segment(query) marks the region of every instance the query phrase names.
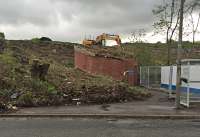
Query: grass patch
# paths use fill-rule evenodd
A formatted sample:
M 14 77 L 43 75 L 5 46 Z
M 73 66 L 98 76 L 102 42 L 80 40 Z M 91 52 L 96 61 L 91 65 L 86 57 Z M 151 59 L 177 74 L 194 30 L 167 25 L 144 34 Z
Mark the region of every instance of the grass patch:
M 16 58 L 12 56 L 12 52 L 7 52 L 9 51 L 5 52 L 2 54 L 0 54 L 0 61 L 6 64 L 13 65 L 17 64 L 17 59 Z
M 68 59 L 66 62 L 65 66 L 69 68 L 74 68 L 74 59 Z

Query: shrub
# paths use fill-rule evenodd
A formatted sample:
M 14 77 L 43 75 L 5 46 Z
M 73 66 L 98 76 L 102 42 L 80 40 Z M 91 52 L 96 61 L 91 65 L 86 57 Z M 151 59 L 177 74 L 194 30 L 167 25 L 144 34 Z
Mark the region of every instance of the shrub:
M 33 81 L 32 79 L 30 84 L 31 84 L 32 91 L 35 92 L 40 92 L 38 93 L 43 92 L 47 91 L 47 87 L 43 82 L 38 79 L 33 79 Z
M 46 37 L 42 37 L 41 36 L 40 41 L 44 41 L 51 42 L 52 40 L 50 38 Z
M 33 38 L 30 40 L 34 43 L 47 42 L 51 42 L 52 40 L 50 38 L 46 37 L 42 37 L 40 38 Z
M 45 86 L 46 84 L 47 90 L 47 94 L 55 94 L 56 96 L 57 92 L 56 87 L 53 85 L 47 82 L 44 82 Z
M 55 86 L 46 81 L 42 81 L 37 79 L 33 79 L 31 82 L 32 93 L 33 92 L 34 92 L 45 95 L 53 94 L 57 94 L 57 91 Z
M 34 38 L 30 40 L 34 43 L 39 43 L 40 41 L 40 39 L 38 38 Z
M 33 96 L 31 92 L 28 92 L 24 94 L 19 97 L 17 101 L 17 106 L 26 107 L 30 107 L 34 106 Z
M 0 39 L 3 39 L 4 41 L 5 37 L 4 33 L 0 32 Z
M 11 55 L 13 54 L 9 52 L 5 52 L 2 54 L 0 54 L 0 61 L 7 64 L 12 65 L 16 65 L 17 63 L 17 59 Z

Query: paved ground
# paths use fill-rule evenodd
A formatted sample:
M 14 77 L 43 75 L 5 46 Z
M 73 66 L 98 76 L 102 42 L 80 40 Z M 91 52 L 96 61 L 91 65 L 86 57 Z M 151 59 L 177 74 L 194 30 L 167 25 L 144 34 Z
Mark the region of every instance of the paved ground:
M 27 108 L 21 109 L 15 114 L 124 114 L 145 115 L 200 115 L 200 109 L 198 108 L 187 109 L 187 108 L 177 111 L 174 107 L 174 100 L 168 100 L 168 95 L 165 93 L 160 92 L 156 91 L 152 91 L 153 97 L 145 101 L 138 101 L 126 103 L 107 105 L 109 106 L 103 107 L 102 105 L 84 106 L 72 106 L 52 107 L 32 108 Z
M 189 121 L 183 120 L 179 121 L 165 120 L 129 120 L 131 119 L 123 120 L 109 120 L 103 119 L 99 120 L 85 119 L 0 119 L 0 136 L 3 137 L 200 137 L 200 121 Z

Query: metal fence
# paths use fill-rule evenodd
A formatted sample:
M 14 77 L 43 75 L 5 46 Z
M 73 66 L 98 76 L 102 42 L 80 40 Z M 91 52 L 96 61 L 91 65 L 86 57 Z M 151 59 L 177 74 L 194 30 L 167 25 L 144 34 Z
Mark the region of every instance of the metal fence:
M 161 82 L 161 67 L 159 66 L 143 66 L 145 67 L 140 67 L 140 85 L 145 87 L 148 88 L 160 88 Z
M 175 98 L 176 88 L 176 73 L 177 67 L 175 66 L 144 66 L 140 67 L 140 85 L 145 87 L 148 88 L 152 88 L 163 89 L 169 92 L 169 98 Z M 196 65 L 186 64 L 182 66 L 181 78 L 183 79 L 181 85 L 181 104 L 188 107 L 193 103 L 195 103 L 200 102 L 200 65 Z

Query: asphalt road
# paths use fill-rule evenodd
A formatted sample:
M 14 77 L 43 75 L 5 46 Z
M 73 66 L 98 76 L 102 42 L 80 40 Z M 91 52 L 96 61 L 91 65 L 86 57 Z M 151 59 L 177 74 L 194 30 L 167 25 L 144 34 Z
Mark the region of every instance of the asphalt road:
M 200 120 L 130 120 L 132 119 L 126 120 L 109 120 L 103 119 L 99 120 L 85 119 L 0 119 L 0 137 L 200 137 Z

